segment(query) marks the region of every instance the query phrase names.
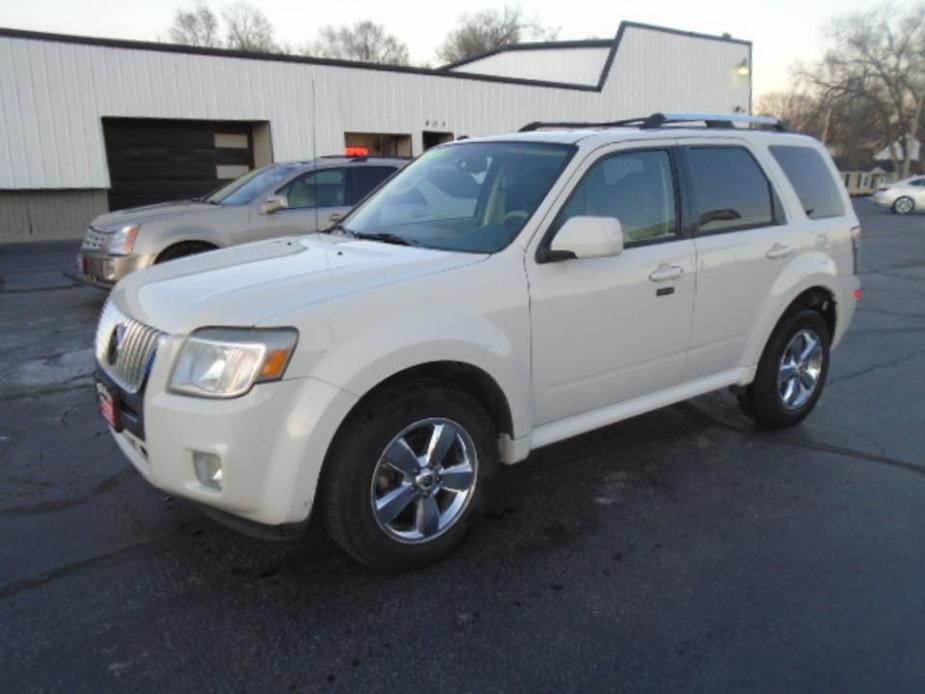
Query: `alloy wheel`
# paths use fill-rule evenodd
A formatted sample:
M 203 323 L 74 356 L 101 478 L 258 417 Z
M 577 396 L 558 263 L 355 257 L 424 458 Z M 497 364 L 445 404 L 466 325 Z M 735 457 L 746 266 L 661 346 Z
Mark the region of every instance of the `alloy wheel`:
M 895 201 L 894 206 L 895 211 L 900 214 L 907 214 L 913 211 L 915 204 L 911 198 L 903 196 Z
M 442 418 L 428 418 L 409 425 L 391 440 L 382 453 L 373 473 L 371 495 L 374 516 L 379 527 L 394 539 L 404 543 L 417 544 L 428 542 L 448 531 L 463 515 L 475 493 L 478 459 L 473 439 L 458 423 Z
M 813 330 L 803 329 L 796 333 L 785 348 L 781 358 L 778 373 L 778 391 L 784 406 L 790 410 L 799 410 L 809 402 L 817 388 L 822 374 L 824 354 L 822 339 Z

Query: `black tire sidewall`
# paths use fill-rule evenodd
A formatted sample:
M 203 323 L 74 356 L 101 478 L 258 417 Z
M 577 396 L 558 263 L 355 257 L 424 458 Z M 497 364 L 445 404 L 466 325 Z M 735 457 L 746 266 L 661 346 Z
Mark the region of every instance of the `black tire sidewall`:
M 754 417 L 759 424 L 772 428 L 780 428 L 792 426 L 800 422 L 813 410 L 825 387 L 829 368 L 831 335 L 828 325 L 823 317 L 818 311 L 806 309 L 785 316 L 776 328 L 767 344 L 757 369 L 755 378 L 749 389 L 749 398 Z M 816 389 L 809 401 L 798 409 L 788 409 L 782 401 L 778 389 L 778 375 L 780 361 L 784 351 L 795 334 L 804 329 L 812 330 L 822 339 L 823 357 L 822 369 Z
M 463 539 L 471 526 L 482 514 L 490 496 L 491 485 L 499 463 L 497 434 L 491 420 L 477 401 L 460 389 L 437 382 L 400 384 L 371 397 L 351 414 L 333 445 L 322 476 L 324 518 L 329 534 L 346 552 L 362 563 L 375 569 L 390 572 L 414 569 L 439 560 L 451 552 Z M 430 542 L 419 544 L 403 543 L 389 536 L 377 523 L 372 509 L 371 484 L 375 467 L 386 445 L 407 426 L 417 421 L 435 417 L 442 417 L 457 423 L 471 436 L 478 458 L 475 494 L 463 514 L 450 529 Z
M 157 264 L 214 250 L 216 248 L 205 243 L 200 243 L 188 242 L 190 243 L 180 244 L 164 250 L 155 260 L 155 264 Z

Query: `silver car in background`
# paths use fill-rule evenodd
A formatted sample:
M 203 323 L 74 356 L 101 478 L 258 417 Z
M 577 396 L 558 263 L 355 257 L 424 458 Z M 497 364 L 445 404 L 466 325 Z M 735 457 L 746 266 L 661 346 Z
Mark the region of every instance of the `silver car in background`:
M 321 231 L 331 226 L 378 185 L 408 163 L 405 159 L 373 157 L 325 157 L 313 161 L 280 163 L 254 170 L 201 198 L 163 203 L 117 211 L 96 217 L 86 231 L 77 263 L 78 277 L 88 283 L 108 289 L 129 273 L 167 260 L 228 246 L 280 236 Z
M 873 196 L 873 201 L 878 205 L 889 208 L 897 214 L 908 214 L 916 210 L 920 211 L 925 210 L 925 176 L 915 176 L 899 181 L 882 185 Z

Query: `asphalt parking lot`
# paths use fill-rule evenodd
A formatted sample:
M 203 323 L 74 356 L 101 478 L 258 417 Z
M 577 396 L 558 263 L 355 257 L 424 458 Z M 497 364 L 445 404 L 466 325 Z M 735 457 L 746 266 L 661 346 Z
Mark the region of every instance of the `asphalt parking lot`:
M 770 433 L 754 429 L 727 393 L 718 393 L 631 420 L 537 452 L 524 464 L 503 470 L 498 504 L 454 557 L 415 574 L 381 577 L 353 565 L 317 530 L 294 543 L 268 543 L 240 536 L 148 486 L 118 453 L 94 407 L 91 344 L 103 292 L 74 285 L 67 275 L 77 247 L 65 244 L 0 248 L 0 679 L 4 691 L 94 692 L 112 689 L 188 691 L 562 691 L 597 690 L 780 691 L 925 690 L 925 299 L 925 215 L 897 217 L 861 201 L 857 206 L 866 232 L 861 266 L 866 294 L 849 335 L 834 356 L 827 392 L 810 420 L 790 431 Z

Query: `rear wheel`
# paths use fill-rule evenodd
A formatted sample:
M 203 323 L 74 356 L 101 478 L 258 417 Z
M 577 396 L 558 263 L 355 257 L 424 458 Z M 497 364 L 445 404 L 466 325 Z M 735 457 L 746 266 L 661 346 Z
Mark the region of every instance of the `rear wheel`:
M 894 201 L 892 208 L 895 213 L 900 214 L 910 214 L 915 208 L 915 202 L 911 197 L 903 196 Z
M 339 433 L 325 466 L 321 490 L 324 519 L 330 535 L 352 558 L 381 571 L 403 571 L 430 564 L 446 556 L 461 542 L 472 523 L 480 516 L 498 461 L 497 433 L 491 420 L 479 403 L 465 392 L 447 384 L 427 379 L 398 383 L 377 393 L 359 405 Z
M 183 242 L 170 247 L 161 252 L 156 258 L 155 263 L 156 264 L 216 249 L 213 245 L 203 242 Z
M 739 397 L 743 410 L 761 425 L 773 428 L 782 428 L 792 426 L 800 422 L 811 412 L 822 393 L 828 372 L 830 332 L 824 317 L 816 310 L 806 309 L 785 316 L 775 330 L 767 344 L 758 366 L 754 380 Z

